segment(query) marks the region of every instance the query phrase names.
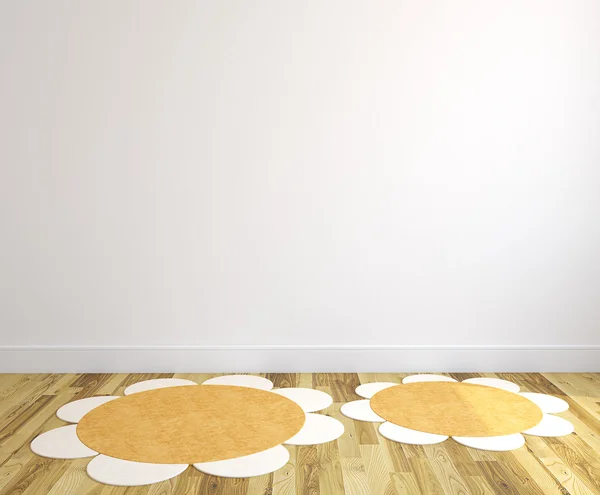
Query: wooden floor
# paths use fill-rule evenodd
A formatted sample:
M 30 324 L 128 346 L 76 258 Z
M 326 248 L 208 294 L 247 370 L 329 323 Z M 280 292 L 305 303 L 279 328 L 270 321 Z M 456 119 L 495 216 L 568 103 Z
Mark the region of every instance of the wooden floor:
M 89 459 L 73 460 L 52 460 L 36 456 L 29 449 L 30 441 L 40 433 L 64 425 L 55 415 L 56 410 L 67 402 L 96 395 L 121 395 L 126 386 L 145 379 L 176 376 L 201 382 L 215 374 L 156 374 L 0 375 L 0 495 L 66 495 L 70 494 L 119 495 L 217 494 L 232 495 L 403 494 L 563 494 L 600 494 L 600 374 L 449 374 L 459 380 L 476 376 L 495 376 L 516 382 L 526 391 L 554 394 L 568 401 L 570 409 L 561 415 L 575 424 L 576 434 L 560 438 L 527 437 L 526 447 L 507 453 L 491 453 L 466 448 L 450 440 L 434 446 L 412 446 L 393 443 L 382 438 L 373 424 L 349 420 L 340 414 L 339 409 L 344 402 L 359 399 L 353 392 L 359 384 L 377 381 L 399 382 L 405 374 L 263 374 L 278 387 L 301 386 L 322 390 L 334 396 L 334 403 L 325 413 L 343 421 L 347 432 L 335 442 L 317 446 L 289 447 L 291 457 L 288 465 L 273 474 L 249 479 L 224 479 L 204 475 L 192 468 L 172 480 L 151 486 L 127 488 L 99 485 L 86 476 L 85 467 Z

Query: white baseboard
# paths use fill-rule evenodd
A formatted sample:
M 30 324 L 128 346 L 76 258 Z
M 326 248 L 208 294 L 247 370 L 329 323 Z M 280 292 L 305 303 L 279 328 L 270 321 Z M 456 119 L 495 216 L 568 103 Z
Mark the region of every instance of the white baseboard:
M 600 345 L 576 345 L 522 346 L 500 345 L 375 346 L 363 345 L 208 345 L 204 346 L 0 346 L 0 372 L 7 373 L 90 372 L 317 372 L 409 372 L 426 371 L 449 372 L 600 372 Z

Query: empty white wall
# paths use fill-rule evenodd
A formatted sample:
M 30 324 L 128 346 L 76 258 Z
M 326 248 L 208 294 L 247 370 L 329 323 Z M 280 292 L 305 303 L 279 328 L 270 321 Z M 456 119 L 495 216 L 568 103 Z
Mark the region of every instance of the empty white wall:
M 109 0 L 100 2 L 7 0 L 0 4 L 0 222 L 0 325 L 3 345 L 206 345 L 211 344 L 502 345 L 600 345 L 600 3 L 595 0 L 416 1 L 298 0 L 133 1 Z

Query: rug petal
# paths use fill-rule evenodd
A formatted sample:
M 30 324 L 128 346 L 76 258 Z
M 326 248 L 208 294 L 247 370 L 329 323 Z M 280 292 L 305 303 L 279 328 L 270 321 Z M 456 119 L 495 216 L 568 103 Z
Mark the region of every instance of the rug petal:
M 50 458 L 63 459 L 73 459 L 89 457 L 99 454 L 85 445 L 79 439 L 76 433 L 77 425 L 68 425 L 51 430 L 44 433 L 35 438 L 30 445 L 32 451 L 37 455 Z
M 163 378 L 161 379 L 153 379 L 140 382 L 133 384 L 125 389 L 124 394 L 129 395 L 150 390 L 172 387 L 197 385 L 197 383 L 190 380 L 173 378 Z
M 109 485 L 120 486 L 141 486 L 156 483 L 170 479 L 182 473 L 188 466 L 187 464 L 164 464 L 142 463 L 119 459 L 104 455 L 100 455 L 88 462 L 87 471 L 88 475 L 97 482 Z
M 68 403 L 58 409 L 56 414 L 58 418 L 64 421 L 72 423 L 78 423 L 83 417 L 86 414 L 97 407 L 113 400 L 120 398 L 120 396 L 100 396 L 96 397 L 91 397 L 78 400 Z
M 517 449 L 523 446 L 525 442 L 524 436 L 518 433 L 509 435 L 489 437 L 451 437 L 457 442 L 468 447 L 482 450 L 495 451 L 508 451 Z
M 393 441 L 407 444 L 420 445 L 428 445 L 440 443 L 448 439 L 448 436 L 423 432 L 406 428 L 390 422 L 385 422 L 379 426 L 379 431 L 382 436 Z
M 536 404 L 543 412 L 548 414 L 553 413 L 560 413 L 565 411 L 569 409 L 569 404 L 564 400 L 560 398 L 545 394 L 537 393 L 532 393 L 524 392 L 520 394 L 520 395 L 528 399 Z
M 358 386 L 355 391 L 356 394 L 366 399 L 372 398 L 376 393 L 393 386 L 399 385 L 398 383 L 386 382 L 372 382 L 374 383 L 369 383 Z
M 370 400 L 366 399 L 354 401 L 342 405 L 340 411 L 343 415 L 352 419 L 370 422 L 384 422 L 386 420 L 377 415 L 370 406 Z
M 404 384 L 420 382 L 456 382 L 458 381 L 450 377 L 442 375 L 430 374 L 418 374 L 412 375 L 406 377 L 402 379 L 402 383 Z
M 472 378 L 464 380 L 463 383 L 468 383 L 482 385 L 497 388 L 516 393 L 518 393 L 520 389 L 519 385 L 509 381 L 501 379 L 495 378 L 479 377 L 481 378 Z
M 237 478 L 241 478 L 265 475 L 275 471 L 286 465 L 290 456 L 288 450 L 284 447 L 280 445 L 261 452 L 229 460 L 192 464 L 196 469 L 204 473 L 215 476 Z
M 272 392 L 285 397 L 296 403 L 302 408 L 304 412 L 309 413 L 322 410 L 328 408 L 333 402 L 332 396 L 322 391 L 305 388 L 281 388 L 283 389 L 272 390 Z
M 316 445 L 332 441 L 343 435 L 344 431 L 344 427 L 342 423 L 336 419 L 325 415 L 308 413 L 306 416 L 306 422 L 300 431 L 294 437 L 283 443 L 289 445 Z
M 565 436 L 574 432 L 574 425 L 566 419 L 548 414 L 544 414 L 542 420 L 538 425 L 523 432 L 524 434 L 528 435 L 544 437 L 554 437 Z
M 226 375 L 224 376 L 214 377 L 202 383 L 202 385 L 222 385 L 241 386 L 269 391 L 273 388 L 273 383 L 269 380 L 262 377 L 251 375 Z

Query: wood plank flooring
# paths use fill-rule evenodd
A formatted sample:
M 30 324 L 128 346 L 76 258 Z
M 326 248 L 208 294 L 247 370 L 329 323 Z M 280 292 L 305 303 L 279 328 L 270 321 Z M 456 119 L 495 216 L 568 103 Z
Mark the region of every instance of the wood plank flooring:
M 561 415 L 575 424 L 576 433 L 567 437 L 555 438 L 527 437 L 526 446 L 516 451 L 505 453 L 484 452 L 464 447 L 450 440 L 438 445 L 426 446 L 401 445 L 381 438 L 374 424 L 352 421 L 339 413 L 342 403 L 360 398 L 353 393 L 358 384 L 379 381 L 399 382 L 406 374 L 267 374 L 262 375 L 273 381 L 276 387 L 298 386 L 318 389 L 331 394 L 335 402 L 325 413 L 343 421 L 347 432 L 337 441 L 318 446 L 288 447 L 291 455 L 288 465 L 272 474 L 250 479 L 225 479 L 205 475 L 192 468 L 172 480 L 150 486 L 126 488 L 100 485 L 88 478 L 84 470 L 89 460 L 52 460 L 36 456 L 29 449 L 30 441 L 40 433 L 64 425 L 55 415 L 58 408 L 67 402 L 96 395 L 122 395 L 125 386 L 147 379 L 173 376 L 202 382 L 215 374 L 92 374 L 0 375 L 0 495 L 190 495 L 370 495 L 437 494 L 600 495 L 600 373 L 566 374 L 448 374 L 459 380 L 477 376 L 499 377 L 516 382 L 526 391 L 554 394 L 567 400 L 571 409 Z

